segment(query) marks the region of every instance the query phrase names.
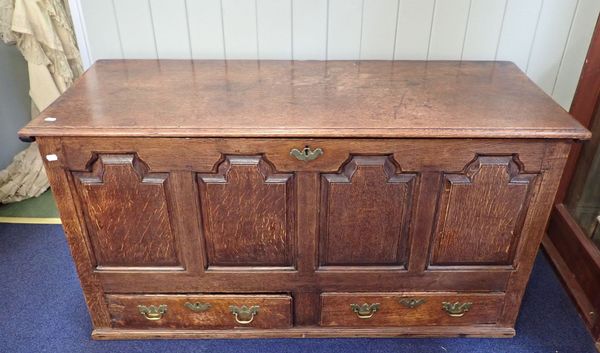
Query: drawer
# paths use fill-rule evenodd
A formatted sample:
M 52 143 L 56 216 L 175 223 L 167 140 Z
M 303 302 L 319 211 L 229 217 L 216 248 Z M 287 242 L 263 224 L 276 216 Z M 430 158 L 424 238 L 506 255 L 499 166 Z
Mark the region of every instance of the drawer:
M 501 310 L 504 297 L 504 293 L 494 293 L 490 294 L 474 293 L 438 292 L 433 293 L 414 292 L 410 293 L 322 293 L 321 298 L 321 326 L 359 327 L 380 326 L 412 326 L 492 324 L 496 322 Z
M 292 320 L 291 310 L 292 306 L 292 298 L 287 295 L 107 295 L 112 324 L 116 328 L 201 328 L 205 329 L 246 327 L 259 328 L 287 328 L 291 326 Z

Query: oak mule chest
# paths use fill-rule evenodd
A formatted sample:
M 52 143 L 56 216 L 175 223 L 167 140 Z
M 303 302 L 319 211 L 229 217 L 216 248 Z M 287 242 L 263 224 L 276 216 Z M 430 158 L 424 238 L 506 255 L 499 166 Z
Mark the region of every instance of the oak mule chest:
M 234 337 L 437 336 L 511 336 L 527 282 L 571 143 L 591 135 L 509 62 L 337 62 L 122 60 L 97 62 L 70 89 L 19 133 L 22 139 L 38 141 L 94 327 L 94 339 Z

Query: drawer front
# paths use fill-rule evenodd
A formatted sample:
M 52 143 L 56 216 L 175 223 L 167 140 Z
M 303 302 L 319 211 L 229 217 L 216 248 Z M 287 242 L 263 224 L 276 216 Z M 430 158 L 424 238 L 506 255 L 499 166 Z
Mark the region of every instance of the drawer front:
M 413 292 L 415 293 L 325 293 L 321 295 L 321 326 L 357 327 L 382 326 L 415 326 L 492 324 L 496 322 L 503 304 L 504 294 L 500 293 L 489 294 L 471 293 L 456 293 L 450 292 L 434 293 Z
M 287 328 L 291 326 L 292 322 L 291 308 L 292 298 L 286 295 L 107 295 L 112 323 L 114 328 L 201 328 L 205 329 L 246 327 L 259 328 Z

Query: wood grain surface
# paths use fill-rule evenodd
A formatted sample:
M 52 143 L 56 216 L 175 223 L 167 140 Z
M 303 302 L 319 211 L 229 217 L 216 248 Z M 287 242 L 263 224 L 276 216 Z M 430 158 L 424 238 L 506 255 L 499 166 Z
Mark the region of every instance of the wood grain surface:
M 446 174 L 438 211 L 437 227 L 432 245 L 431 265 L 512 265 L 516 246 L 530 201 L 530 190 L 537 174 L 522 174 L 523 166 L 517 158 L 512 156 L 479 156 L 466 167 L 463 174 Z
M 433 293 L 410 292 L 406 293 L 322 293 L 321 298 L 321 325 L 326 326 L 351 327 L 396 326 L 457 325 L 491 324 L 495 323 L 502 306 L 503 297 L 501 293 L 484 294 L 480 293 L 453 293 L 449 292 Z M 365 303 L 372 304 L 379 304 L 379 309 L 368 319 L 359 318 L 351 309 L 350 305 L 355 303 L 360 305 Z M 457 303 L 471 303 L 469 310 L 460 317 L 451 317 L 442 308 L 442 302 Z M 422 300 L 423 303 L 413 308 L 406 307 L 399 302 L 403 299 L 413 299 Z
M 294 232 L 295 223 L 294 218 L 295 204 L 293 178 L 293 174 L 275 174 L 272 167 L 261 156 L 228 156 L 219 166 L 217 174 L 202 174 L 198 175 L 202 216 L 209 266 L 293 266 Z
M 152 171 L 163 172 L 172 170 L 215 173 L 219 161 L 226 155 L 242 155 L 251 156 L 262 155 L 282 173 L 301 172 L 338 173 L 341 166 L 347 162 L 351 155 L 393 155 L 394 160 L 406 171 L 456 172 L 461 170 L 479 154 L 492 155 L 508 155 L 517 154 L 522 162 L 529 169 L 539 172 L 547 145 L 547 141 L 543 139 L 398 139 L 364 139 L 342 138 L 338 139 L 292 138 L 242 138 L 119 138 L 65 137 L 60 139 L 60 147 L 64 152 L 64 158 L 60 161 L 70 170 L 85 170 L 97 151 L 111 151 L 115 153 L 130 153 L 135 150 L 139 157 Z M 301 149 L 307 145 L 313 149 L 320 148 L 325 152 L 316 159 L 306 163 L 290 156 L 291 149 Z
M 415 326 L 393 327 L 350 328 L 342 327 L 324 327 L 314 326 L 296 327 L 281 329 L 251 329 L 237 330 L 225 329 L 221 330 L 211 329 L 207 330 L 195 329 L 117 329 L 103 328 L 95 329 L 92 333 L 92 338 L 98 340 L 162 339 L 224 339 L 275 338 L 287 337 L 292 338 L 351 338 L 366 337 L 370 338 L 383 337 L 391 338 L 396 337 L 414 337 L 418 338 L 431 337 L 483 337 L 510 338 L 516 335 L 514 328 L 485 324 L 484 325 L 442 326 Z
M 150 328 L 261 328 L 283 328 L 290 327 L 292 322 L 291 306 L 292 298 L 284 295 L 256 295 L 252 296 L 244 295 L 108 295 L 107 299 L 113 327 Z M 236 321 L 231 311 L 230 306 L 242 307 L 244 305 L 248 307 L 258 306 L 258 312 L 249 324 L 241 324 Z M 138 305 L 148 306 L 153 305 L 157 307 L 163 304 L 167 309 L 159 320 L 152 321 L 145 318 L 139 311 Z M 209 305 L 206 311 L 196 312 L 187 307 L 185 303 Z M 247 316 L 242 320 L 250 320 Z
M 344 167 L 340 174 L 323 174 L 321 187 L 322 203 L 320 213 L 321 250 L 320 255 L 322 265 L 379 265 L 388 264 L 403 265 L 407 255 L 408 229 L 416 174 L 402 173 L 390 156 L 354 156 Z
M 65 93 L 37 118 L 20 131 L 21 137 L 42 136 L 93 136 L 270 137 L 460 137 L 589 138 L 589 133 L 521 72 L 514 64 L 507 62 L 338 61 L 197 61 L 175 60 L 103 60 L 97 62 Z M 57 121 L 44 121 L 47 116 L 54 117 Z
M 180 264 L 178 258 L 174 235 L 172 229 L 167 200 L 168 194 L 168 174 L 147 174 L 147 168 L 134 154 L 101 154 L 94 163 L 92 173 L 75 173 L 74 177 L 78 180 L 77 187 L 86 220 L 87 228 L 98 266 L 176 266 Z

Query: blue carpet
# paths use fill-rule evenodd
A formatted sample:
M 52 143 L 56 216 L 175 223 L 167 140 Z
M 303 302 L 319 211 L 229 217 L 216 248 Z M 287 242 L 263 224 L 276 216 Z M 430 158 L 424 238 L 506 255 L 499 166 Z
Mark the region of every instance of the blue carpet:
M 538 256 L 517 324 L 517 337 L 510 339 L 477 339 L 473 338 L 437 339 L 326 339 L 187 340 L 139 341 L 94 341 L 90 339 L 91 326 L 82 295 L 61 227 L 57 225 L 32 225 L 0 224 L 0 353 L 37 353 L 106 352 L 117 353 L 141 352 L 145 353 L 164 352 L 242 352 L 246 353 L 259 352 L 285 353 L 290 352 L 355 352 L 466 353 L 471 352 L 494 353 L 538 352 L 542 353 L 596 353 L 592 340 L 548 262 L 542 254 Z

